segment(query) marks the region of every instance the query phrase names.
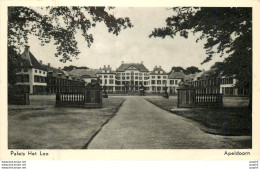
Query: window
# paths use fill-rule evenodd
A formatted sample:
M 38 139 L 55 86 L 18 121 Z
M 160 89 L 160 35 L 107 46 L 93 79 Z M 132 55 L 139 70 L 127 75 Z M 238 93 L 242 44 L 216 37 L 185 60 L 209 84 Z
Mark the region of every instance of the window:
M 155 79 L 155 76 L 152 76 L 152 79 Z
M 105 70 L 102 70 L 102 73 L 105 73 Z
M 161 79 L 161 76 L 157 76 L 158 79 Z
M 45 74 L 45 71 L 43 71 L 43 74 Z
M 125 77 L 122 77 L 122 80 L 125 80 Z
M 135 81 L 135 85 L 138 85 L 138 81 Z
M 163 79 L 167 79 L 167 76 L 163 76 Z
M 138 80 L 138 76 L 134 76 L 136 77 L 134 78 Z
M 110 73 L 110 70 L 107 70 L 107 73 Z
M 35 70 L 35 73 L 37 73 L 37 70 Z
M 25 67 L 24 72 L 28 72 L 28 69 L 26 68 Z
M 178 84 L 178 80 L 175 80 L 175 84 Z
M 152 80 L 151 83 L 154 84 L 155 84 L 155 80 Z
M 110 78 L 113 78 L 113 75 L 110 75 Z
M 105 84 L 107 84 L 107 79 L 105 79 Z
M 156 74 L 160 72 L 159 71 L 155 71 Z
M 142 77 L 139 77 L 139 80 L 142 80 Z
M 135 75 L 138 75 L 140 73 L 135 73 Z
M 161 84 L 161 80 L 157 80 L 157 84 Z
M 102 78 L 102 75 L 97 76 L 100 78 Z
M 107 78 L 107 75 L 104 75 L 104 78 Z
M 139 73 L 140 76 L 144 75 L 142 74 L 144 73 Z
M 122 75 L 125 75 L 125 73 L 122 73 Z
M 122 81 L 122 85 L 125 85 L 125 81 Z
M 161 87 L 157 87 L 157 91 L 161 91 Z
M 41 71 L 38 72 L 41 73 Z
M 130 75 L 130 73 L 126 73 L 126 75 Z
M 129 75 L 128 77 L 127 75 L 127 79 L 130 79 Z
M 165 80 L 163 80 L 163 84 L 166 85 L 167 83 L 167 81 Z
M 113 84 L 114 82 L 114 80 L 110 79 L 109 82 L 109 84 Z
M 171 85 L 174 84 L 174 80 L 170 80 L 170 83 Z

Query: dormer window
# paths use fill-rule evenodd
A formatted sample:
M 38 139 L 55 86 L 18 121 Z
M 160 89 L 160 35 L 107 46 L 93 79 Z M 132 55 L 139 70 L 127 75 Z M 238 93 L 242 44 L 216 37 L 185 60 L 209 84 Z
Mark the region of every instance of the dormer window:
M 105 73 L 105 70 L 102 70 L 102 73 Z
M 155 73 L 158 73 L 158 71 L 155 71 Z

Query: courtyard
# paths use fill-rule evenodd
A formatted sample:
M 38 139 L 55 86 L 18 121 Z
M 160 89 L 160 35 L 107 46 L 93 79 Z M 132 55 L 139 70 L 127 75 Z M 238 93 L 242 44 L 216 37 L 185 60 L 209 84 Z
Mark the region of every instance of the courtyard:
M 165 99 L 160 96 L 109 96 L 109 98 L 103 100 L 103 107 L 94 109 L 78 108 L 59 108 L 55 107 L 55 95 L 30 95 L 31 105 L 9 105 L 8 110 L 8 145 L 9 149 L 214 149 L 235 148 L 239 149 L 252 148 L 252 138 L 251 134 L 252 122 L 252 114 L 248 114 L 246 107 L 248 101 L 246 98 L 234 97 L 224 98 L 225 117 L 223 111 L 215 108 L 197 108 L 186 112 L 178 111 L 180 112 L 171 111 L 172 108 L 176 108 L 177 100 L 177 96 L 172 96 L 168 99 Z

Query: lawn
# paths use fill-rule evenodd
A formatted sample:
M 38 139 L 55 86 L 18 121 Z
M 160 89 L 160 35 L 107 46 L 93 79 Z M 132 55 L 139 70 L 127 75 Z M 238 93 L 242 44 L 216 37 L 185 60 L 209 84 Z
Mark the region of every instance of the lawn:
M 52 95 L 48 96 L 30 96 L 31 105 L 24 105 L 20 106 L 12 105 L 8 105 L 8 148 L 11 149 L 83 149 L 91 139 L 91 137 L 97 133 L 102 127 L 117 111 L 123 103 L 124 99 L 119 97 L 103 99 L 103 107 L 101 108 L 90 109 L 82 108 L 60 108 L 55 107 L 55 96 Z
M 248 102 L 248 98 L 233 97 L 223 98 L 224 105 L 223 107 L 213 108 L 192 108 L 187 111 L 183 111 L 176 109 L 177 105 L 177 97 L 170 97 L 170 99 L 166 99 L 157 97 L 159 98 L 147 98 L 146 100 L 158 106 L 159 107 L 177 115 L 182 116 L 198 123 L 200 128 L 206 132 L 220 135 L 247 136 L 252 136 L 252 112 L 247 108 Z M 175 108 L 175 110 L 170 110 Z

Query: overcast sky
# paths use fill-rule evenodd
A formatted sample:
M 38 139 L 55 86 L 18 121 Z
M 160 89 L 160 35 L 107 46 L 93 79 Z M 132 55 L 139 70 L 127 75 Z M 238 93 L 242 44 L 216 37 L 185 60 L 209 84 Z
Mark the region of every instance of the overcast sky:
M 96 27 L 90 30 L 94 37 L 94 43 L 88 49 L 87 44 L 81 36 L 77 36 L 78 43 L 81 53 L 78 60 L 75 59 L 71 62 L 63 63 L 59 61 L 59 59 L 54 56 L 56 47 L 51 43 L 42 47 L 36 37 L 29 37 L 29 44 L 31 47 L 31 51 L 38 60 L 42 60 L 45 64 L 50 63 L 55 67 L 62 67 L 70 65 L 81 66 L 86 66 L 92 68 L 99 68 L 109 64 L 114 70 L 121 65 L 121 61 L 139 63 L 143 61 L 145 66 L 150 70 L 157 65 L 161 65 L 164 70 L 168 72 L 174 66 L 181 66 L 185 68 L 191 66 L 195 66 L 206 70 L 217 61 L 222 60 L 217 56 L 215 59 L 208 63 L 203 65 L 200 64 L 206 56 L 203 47 L 204 42 L 202 41 L 195 43 L 196 38 L 191 33 L 188 39 L 181 37 L 175 37 L 174 39 L 168 38 L 163 39 L 159 38 L 148 38 L 154 28 L 164 27 L 166 24 L 165 19 L 173 14 L 173 12 L 164 8 L 117 8 L 113 10 L 116 17 L 129 17 L 134 27 L 123 30 L 121 32 L 118 36 L 108 33 L 107 29 L 104 23 L 98 23 Z

